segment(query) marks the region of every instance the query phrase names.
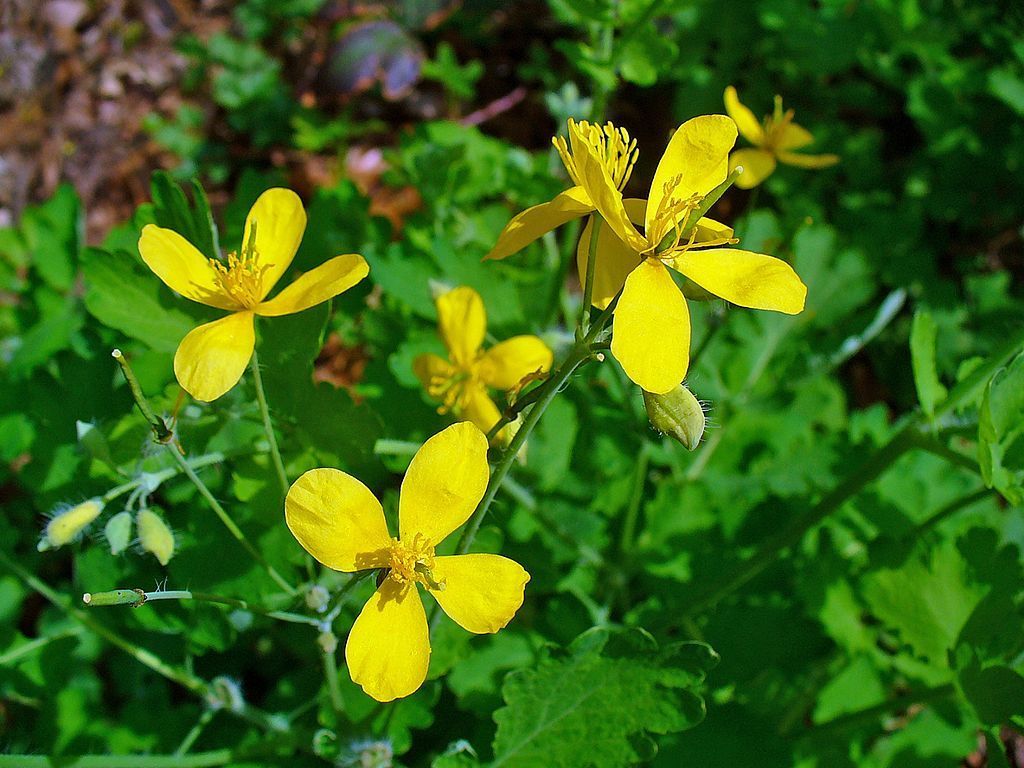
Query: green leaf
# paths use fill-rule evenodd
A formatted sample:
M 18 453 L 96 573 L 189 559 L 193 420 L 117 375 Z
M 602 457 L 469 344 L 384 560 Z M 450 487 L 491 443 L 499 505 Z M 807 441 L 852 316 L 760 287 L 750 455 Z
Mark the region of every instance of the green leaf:
M 925 553 L 920 553 L 910 559 L 900 568 L 885 568 L 868 574 L 863 581 L 863 594 L 874 614 L 884 623 L 897 631 L 902 639 L 918 654 L 941 666 L 947 664 L 947 651 L 953 648 L 962 629 L 971 613 L 984 595 L 985 589 L 971 580 L 963 557 L 952 543 L 946 542 Z
M 166 171 L 155 171 L 151 180 L 151 190 L 156 223 L 160 226 L 174 231 L 183 236 L 208 258 L 216 258 L 220 256 L 219 245 L 219 237 L 207 196 L 198 180 L 193 179 L 191 183 L 193 200 L 190 204 L 183 190 Z
M 983 478 L 988 486 L 996 489 L 1012 503 L 1017 504 L 1024 502 L 1024 458 L 1021 454 L 1020 438 L 1024 435 L 1024 352 L 994 375 L 986 388 L 979 416 L 979 430 L 978 455 Z
M 129 254 L 122 252 L 108 252 L 97 249 L 86 249 L 83 260 L 83 269 L 86 287 L 85 304 L 89 312 L 102 323 L 131 337 L 142 341 L 157 351 L 173 352 L 184 335 L 197 324 L 194 318 L 180 309 L 186 302 L 178 300 L 176 306 L 157 278 L 146 270 Z
M 494 743 L 495 759 L 492 766 L 545 766 L 551 768 L 579 766 L 582 754 L 588 757 L 587 764 L 599 768 L 629 765 L 653 757 L 657 749 L 651 735 L 682 731 L 699 723 L 705 715 L 704 702 L 696 692 L 708 671 L 717 663 L 717 655 L 705 643 L 678 643 L 659 649 L 653 638 L 641 629 L 594 628 L 579 636 L 565 652 L 555 652 L 533 668 L 508 675 L 502 690 L 506 705 L 493 715 L 498 727 Z
M 936 407 L 946 396 L 947 390 L 939 381 L 936 364 L 936 350 L 937 326 L 931 314 L 926 309 L 920 309 L 914 314 L 910 338 L 910 345 L 915 386 L 921 407 L 930 418 L 933 414 Z
M 1004 666 L 994 666 L 983 669 L 973 666 L 960 673 L 960 683 L 966 697 L 973 707 L 979 718 L 985 725 L 1001 725 L 1013 717 L 1024 716 L 1024 677 L 1011 668 Z

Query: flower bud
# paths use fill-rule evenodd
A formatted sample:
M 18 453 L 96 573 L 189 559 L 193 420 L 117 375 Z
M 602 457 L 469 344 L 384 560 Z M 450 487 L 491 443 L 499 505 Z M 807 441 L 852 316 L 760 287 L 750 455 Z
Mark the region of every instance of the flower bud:
M 699 444 L 705 428 L 706 421 L 702 406 L 685 385 L 681 384 L 668 393 L 659 395 L 644 391 L 643 395 L 645 406 L 650 422 L 654 428 L 676 440 L 689 450 L 694 450 Z
M 48 523 L 38 547 L 39 551 L 57 548 L 76 540 L 80 535 L 100 514 L 103 508 L 102 502 L 98 499 L 90 499 L 55 515 Z
M 131 540 L 132 520 L 131 512 L 123 511 L 110 518 L 106 524 L 104 531 L 112 555 L 118 555 L 127 548 Z
M 312 585 L 307 591 L 305 595 L 305 603 L 308 608 L 319 613 L 326 611 L 330 601 L 330 594 L 326 588 L 320 585 Z
M 153 554 L 162 565 L 166 566 L 173 555 L 175 546 L 174 535 L 160 515 L 149 509 L 142 509 L 137 513 L 136 522 L 140 544 L 144 550 Z

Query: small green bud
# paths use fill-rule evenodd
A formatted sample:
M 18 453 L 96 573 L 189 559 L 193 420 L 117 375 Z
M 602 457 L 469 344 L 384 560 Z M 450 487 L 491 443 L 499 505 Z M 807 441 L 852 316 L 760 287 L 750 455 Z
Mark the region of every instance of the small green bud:
M 99 516 L 103 509 L 103 503 L 98 499 L 90 499 L 55 515 L 48 523 L 38 547 L 39 551 L 57 548 L 76 540 L 85 529 Z
M 338 640 L 335 634 L 330 631 L 320 632 L 318 636 L 317 641 L 324 653 L 329 655 L 334 654 L 338 646 Z
M 112 555 L 118 555 L 127 548 L 131 540 L 132 522 L 132 514 L 127 511 L 123 511 L 110 518 L 106 524 L 104 531 Z
M 681 384 L 668 393 L 660 395 L 644 391 L 643 395 L 645 406 L 650 422 L 655 429 L 675 439 L 690 451 L 695 450 L 699 444 L 706 425 L 705 414 L 700 403 L 685 385 Z
M 326 611 L 330 601 L 330 594 L 326 588 L 320 585 L 311 585 L 308 589 L 305 595 L 305 603 L 308 608 L 319 613 Z
M 137 513 L 136 522 L 140 544 L 144 550 L 153 554 L 162 565 L 166 566 L 174 553 L 175 544 L 174 535 L 160 515 L 149 509 L 142 509 Z

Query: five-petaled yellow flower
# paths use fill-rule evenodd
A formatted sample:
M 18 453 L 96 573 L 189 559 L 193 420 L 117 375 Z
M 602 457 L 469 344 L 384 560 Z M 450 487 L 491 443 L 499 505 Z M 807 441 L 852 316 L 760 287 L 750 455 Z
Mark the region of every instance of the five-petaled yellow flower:
M 250 360 L 255 346 L 254 316 L 274 317 L 299 312 L 329 299 L 352 287 L 368 274 L 368 265 L 360 254 L 339 255 L 299 277 L 271 300 L 264 299 L 290 265 L 305 231 L 306 217 L 299 197 L 288 189 L 274 188 L 261 194 L 246 218 L 241 252 L 230 252 L 226 261 L 206 258 L 179 233 L 154 225 L 144 226 L 139 242 L 140 255 L 152 271 L 170 288 L 193 301 L 232 312 L 224 318 L 194 328 L 182 339 L 174 359 L 174 371 L 181 386 L 199 401 L 213 401 L 235 386 Z
M 482 346 L 486 332 L 486 313 L 482 299 L 474 289 L 462 286 L 440 295 L 436 300 L 440 334 L 449 354 L 447 360 L 435 354 L 422 354 L 414 360 L 414 371 L 431 397 L 441 402 L 440 413 L 452 412 L 457 418 L 469 420 L 487 434 L 500 419 L 500 412 L 488 393 L 488 387 L 506 391 L 516 388 L 524 378 L 532 374 L 545 373 L 550 369 L 553 358 L 551 350 L 536 336 L 520 335 L 499 343 L 484 352 Z M 497 442 L 507 442 L 513 431 L 507 426 L 496 437 Z
M 312 469 L 295 481 L 286 497 L 286 523 L 300 544 L 321 563 L 337 571 L 352 572 L 367 569 L 385 569 L 386 575 L 357 618 L 348 637 L 345 654 L 350 676 L 369 695 L 381 702 L 404 697 L 418 689 L 427 675 L 430 653 L 429 629 L 417 584 L 433 595 L 447 615 L 468 631 L 479 634 L 497 632 L 511 620 L 523 602 L 528 573 L 516 562 L 494 554 L 435 555 L 435 547 L 472 515 L 488 484 L 487 442 L 482 432 L 470 423 L 460 421 L 427 440 L 415 455 L 402 482 L 399 504 L 399 537 L 391 538 L 380 503 L 360 481 L 336 469 Z
M 759 123 L 752 111 L 740 102 L 735 88 L 729 85 L 724 92 L 725 110 L 737 124 L 740 134 L 756 148 L 739 149 L 730 157 L 730 170 L 742 165 L 743 171 L 735 183 L 738 187 L 747 189 L 755 187 L 772 174 L 778 162 L 803 168 L 823 168 L 836 164 L 840 158 L 834 154 L 810 155 L 793 151 L 811 144 L 814 140 L 812 134 L 801 126 L 793 122 L 794 113 L 792 109 L 783 112 L 781 96 L 776 95 L 773 114 L 765 116 L 763 123 Z
M 722 114 L 692 118 L 677 129 L 657 167 L 647 200 L 623 200 L 621 190 L 636 155 L 624 130 L 569 121 L 571 154 L 561 145 L 564 162 L 576 185 L 551 202 L 525 211 L 509 223 L 490 256 L 501 259 L 526 238 L 564 223 L 566 207 L 558 198 L 585 201 L 605 222 L 599 230 L 592 303 L 603 310 L 622 291 L 614 313 L 611 351 L 630 378 L 644 390 L 662 395 L 683 382 L 689 362 L 690 324 L 687 304 L 667 268 L 677 271 L 708 292 L 741 306 L 798 314 L 803 308 L 807 289 L 789 265 L 771 256 L 722 246 L 735 244 L 732 229 L 705 216 L 692 223 L 706 195 L 727 181 L 729 152 L 738 136 L 734 122 Z M 586 275 L 591 228 L 589 224 L 579 242 L 578 261 L 581 276 Z M 643 234 L 635 227 L 643 224 Z

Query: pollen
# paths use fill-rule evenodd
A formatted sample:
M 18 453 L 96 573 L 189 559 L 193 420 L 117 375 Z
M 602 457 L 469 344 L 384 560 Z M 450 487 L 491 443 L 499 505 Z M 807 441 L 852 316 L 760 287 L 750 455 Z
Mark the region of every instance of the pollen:
M 568 121 L 569 137 L 568 143 L 564 137 L 554 137 L 552 141 L 574 183 L 578 185 L 582 183 L 576 160 L 583 152 L 589 152 L 604 167 L 616 188 L 621 191 L 629 179 L 638 155 L 636 139 L 631 139 L 625 128 L 616 128 L 610 121 L 602 127 L 585 121 L 577 123 L 571 119 Z
M 268 267 L 259 265 L 258 252 L 253 248 L 246 248 L 240 256 L 237 252 L 229 253 L 226 264 L 219 259 L 210 259 L 209 262 L 215 273 L 215 279 L 220 288 L 243 308 L 250 309 L 259 304 L 263 297 L 263 276 Z
M 431 573 L 434 566 L 434 548 L 430 541 L 421 534 L 417 533 L 411 542 L 403 542 L 392 538 L 389 549 L 390 570 L 389 577 L 400 583 L 419 583 L 430 589 L 443 590 L 445 585 L 436 581 Z
M 783 110 L 781 96 L 775 95 L 773 114 L 764 117 L 763 123 L 764 139 L 761 145 L 766 149 L 774 149 L 785 134 L 788 127 L 793 121 L 795 114 L 794 109 Z
M 440 375 L 433 375 L 427 385 L 427 391 L 430 397 L 441 402 L 437 412 L 442 415 L 451 412 L 458 415 L 468 404 L 470 394 L 474 377 L 470 371 L 463 371 L 459 370 L 448 376 Z

